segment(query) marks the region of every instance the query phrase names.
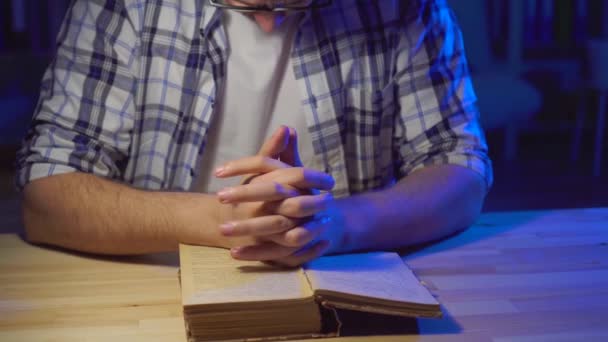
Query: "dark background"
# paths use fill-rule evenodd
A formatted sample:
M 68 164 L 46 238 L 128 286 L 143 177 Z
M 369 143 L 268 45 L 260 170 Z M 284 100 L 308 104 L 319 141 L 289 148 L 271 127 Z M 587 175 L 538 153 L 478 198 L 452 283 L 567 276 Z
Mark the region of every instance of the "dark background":
M 452 4 L 462 27 L 485 128 L 495 169 L 495 184 L 487 199 L 484 211 L 608 206 L 608 123 L 598 130 L 600 93 L 608 94 L 608 0 L 453 0 Z M 2 207 L 17 214 L 17 194 L 13 189 L 12 182 L 15 152 L 28 125 L 37 99 L 40 79 L 53 53 L 56 35 L 69 1 L 65 0 L 5 0 L 0 2 L 0 201 L 10 204 Z M 604 132 L 604 138 L 596 142 L 599 133 Z M 597 155 L 603 156 L 599 163 Z

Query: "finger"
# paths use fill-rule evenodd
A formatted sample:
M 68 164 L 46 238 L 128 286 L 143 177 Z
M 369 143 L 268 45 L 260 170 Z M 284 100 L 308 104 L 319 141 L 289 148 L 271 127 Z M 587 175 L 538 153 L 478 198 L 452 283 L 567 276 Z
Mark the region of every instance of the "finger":
M 297 252 L 287 257 L 277 260 L 273 260 L 273 264 L 288 267 L 296 267 L 306 263 L 319 257 L 323 255 L 327 250 L 329 246 L 329 242 L 325 240 L 322 240 L 311 246 L 300 250 Z
M 290 137 L 290 131 L 288 127 L 282 125 L 277 129 L 269 139 L 264 142 L 258 153 L 258 155 L 272 158 L 276 158 L 280 153 L 284 151 L 288 144 Z
M 257 181 L 272 181 L 284 184 L 287 184 L 300 189 L 311 189 L 330 190 L 334 187 L 335 182 L 332 176 L 324 172 L 312 169 L 300 167 L 291 167 L 289 168 L 282 168 L 271 171 L 257 177 Z
M 283 246 L 270 242 L 259 244 L 232 248 L 230 251 L 232 257 L 238 260 L 261 261 L 270 261 L 286 257 L 297 251 L 297 248 Z
M 258 182 L 260 181 L 242 185 L 225 188 L 217 193 L 219 201 L 224 204 L 229 203 L 253 202 L 260 201 L 275 201 L 298 196 L 304 193 L 294 187 L 275 182 Z
M 327 209 L 333 200 L 331 193 L 324 193 L 317 195 L 304 195 L 287 199 L 276 203 L 275 213 L 281 215 L 296 218 L 303 218 L 315 215 L 316 214 Z
M 259 156 L 252 156 L 230 161 L 222 166 L 221 166 L 215 170 L 215 176 L 220 178 L 238 176 L 243 175 L 267 173 L 279 169 L 290 167 L 290 166 L 276 159 L 270 158 L 272 157 L 257 155 Z
M 280 235 L 291 230 L 299 224 L 300 220 L 290 218 L 280 215 L 271 215 L 267 216 L 262 216 L 239 221 L 229 222 L 220 225 L 220 231 L 225 236 L 263 236 Z
M 278 244 L 289 247 L 296 247 L 301 248 L 308 244 L 319 236 L 323 231 L 322 227 L 318 226 L 310 225 L 306 227 L 297 227 L 288 230 L 281 233 L 268 236 L 268 239 Z
M 299 155 L 298 148 L 298 144 L 297 133 L 295 129 L 290 127 L 289 130 L 289 137 L 287 146 L 284 149 L 279 155 L 280 160 L 285 163 L 292 166 L 298 167 L 303 166 Z

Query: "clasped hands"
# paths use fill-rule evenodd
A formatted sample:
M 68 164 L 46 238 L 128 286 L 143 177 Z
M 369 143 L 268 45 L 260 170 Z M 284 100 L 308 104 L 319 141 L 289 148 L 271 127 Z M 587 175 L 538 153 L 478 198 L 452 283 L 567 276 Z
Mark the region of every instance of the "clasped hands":
M 250 244 L 233 247 L 230 251 L 233 258 L 243 260 L 256 260 L 289 267 L 300 265 L 327 253 L 338 251 L 344 239 L 342 220 L 330 191 L 335 186 L 332 176 L 323 172 L 303 167 L 298 152 L 297 135 L 294 129 L 282 126 L 264 144 L 256 156 L 248 157 L 228 162 L 214 171 L 216 177 L 224 178 L 240 176 L 242 180 L 240 185 L 220 190 L 217 195 L 222 207 L 220 231 L 226 237 L 249 237 Z

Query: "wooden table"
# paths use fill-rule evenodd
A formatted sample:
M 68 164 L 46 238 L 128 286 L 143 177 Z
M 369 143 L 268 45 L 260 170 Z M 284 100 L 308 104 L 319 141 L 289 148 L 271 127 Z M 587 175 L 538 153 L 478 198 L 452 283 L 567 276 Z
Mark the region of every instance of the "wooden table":
M 608 208 L 602 209 L 568 210 L 485 214 L 474 227 L 455 237 L 404 257 L 408 264 L 437 297 L 444 307 L 445 317 L 440 320 L 418 320 L 420 335 L 340 338 L 334 341 L 524 341 L 608 341 Z M 185 341 L 175 254 L 155 255 L 133 258 L 107 258 L 90 256 L 29 245 L 13 234 L 0 234 L 0 341 L 112 341 Z

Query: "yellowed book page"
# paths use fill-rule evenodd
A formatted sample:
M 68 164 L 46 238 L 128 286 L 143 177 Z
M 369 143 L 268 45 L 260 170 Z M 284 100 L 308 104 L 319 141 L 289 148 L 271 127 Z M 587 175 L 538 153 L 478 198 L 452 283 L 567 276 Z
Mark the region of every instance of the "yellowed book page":
M 302 269 L 296 269 L 288 270 L 276 268 L 259 262 L 247 262 L 234 260 L 226 249 L 198 246 L 193 246 L 180 244 L 180 254 L 182 301 L 182 305 L 236 303 L 311 298 L 313 294 Z
M 396 253 L 376 252 L 378 253 L 352 254 L 322 257 L 311 262 L 304 268 L 313 290 L 323 290 L 395 302 L 401 302 L 437 305 L 437 301 L 418 280 L 407 266 Z

